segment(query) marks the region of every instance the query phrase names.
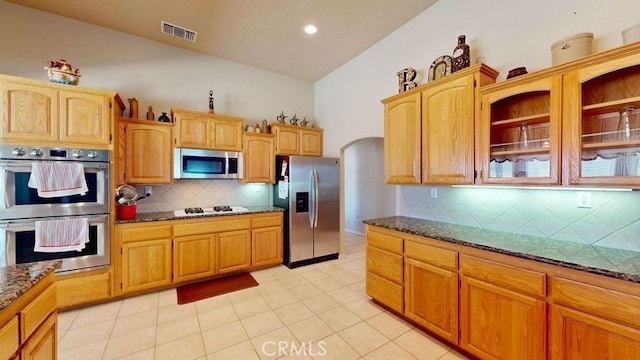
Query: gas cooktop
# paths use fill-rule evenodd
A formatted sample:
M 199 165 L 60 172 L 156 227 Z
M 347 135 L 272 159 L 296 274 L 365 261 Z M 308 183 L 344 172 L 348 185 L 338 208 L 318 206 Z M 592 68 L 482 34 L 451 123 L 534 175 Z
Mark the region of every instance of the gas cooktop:
M 250 211 L 246 208 L 238 206 L 215 206 L 209 208 L 193 207 L 174 211 L 174 216 L 189 216 L 208 215 L 213 214 L 234 213 L 239 213 L 246 212 Z

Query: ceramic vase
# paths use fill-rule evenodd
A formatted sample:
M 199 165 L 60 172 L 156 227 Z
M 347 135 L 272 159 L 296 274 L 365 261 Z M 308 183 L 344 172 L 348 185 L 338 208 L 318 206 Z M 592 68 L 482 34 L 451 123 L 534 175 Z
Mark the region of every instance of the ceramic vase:
M 466 68 L 470 66 L 470 50 L 469 45 L 465 44 L 466 36 L 461 34 L 458 38 L 458 43 L 453 52 L 452 61 L 452 67 L 451 72 L 453 73 L 459 70 Z
M 168 117 L 166 112 L 162 112 L 162 114 L 163 115 L 159 116 L 158 121 L 163 122 L 171 122 L 171 119 Z

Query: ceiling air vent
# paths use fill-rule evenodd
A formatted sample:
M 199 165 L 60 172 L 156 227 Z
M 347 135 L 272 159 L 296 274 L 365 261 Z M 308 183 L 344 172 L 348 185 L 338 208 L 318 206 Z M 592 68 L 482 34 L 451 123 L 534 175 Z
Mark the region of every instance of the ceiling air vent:
M 197 38 L 197 32 L 175 25 L 161 20 L 161 31 L 165 34 L 176 37 L 193 42 L 196 42 Z

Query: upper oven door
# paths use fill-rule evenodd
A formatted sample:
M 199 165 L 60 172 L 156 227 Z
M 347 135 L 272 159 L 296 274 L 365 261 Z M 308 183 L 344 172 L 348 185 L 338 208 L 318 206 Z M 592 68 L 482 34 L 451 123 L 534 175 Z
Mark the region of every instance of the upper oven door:
M 49 198 L 39 197 L 36 189 L 28 187 L 28 183 L 32 167 L 32 161 L 26 160 L 2 160 L 0 164 L 0 213 L 0 219 L 14 219 L 59 216 L 100 214 L 109 213 L 109 198 L 108 194 L 109 174 L 109 164 L 105 162 L 83 162 L 85 175 L 88 191 L 83 195 L 77 195 Z

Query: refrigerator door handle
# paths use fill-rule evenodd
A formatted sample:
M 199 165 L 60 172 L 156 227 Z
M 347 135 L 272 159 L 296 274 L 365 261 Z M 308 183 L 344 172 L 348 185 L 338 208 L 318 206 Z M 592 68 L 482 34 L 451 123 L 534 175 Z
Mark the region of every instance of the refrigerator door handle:
M 318 207 L 319 203 L 318 198 L 318 177 L 317 172 L 314 168 L 313 173 L 313 194 L 314 192 L 313 201 L 313 209 L 314 207 L 313 215 L 314 219 L 312 227 L 317 229 L 318 217 Z
M 312 168 L 309 172 L 309 191 L 310 189 L 309 200 L 310 204 L 309 205 L 309 210 L 308 212 L 309 224 L 312 229 L 314 227 L 315 209 L 315 191 L 314 193 L 315 186 L 315 182 L 314 171 Z

